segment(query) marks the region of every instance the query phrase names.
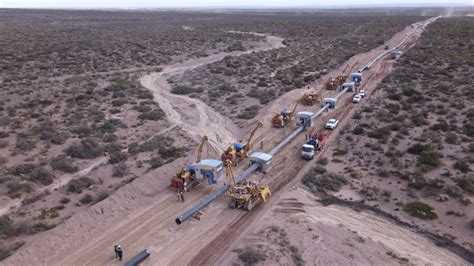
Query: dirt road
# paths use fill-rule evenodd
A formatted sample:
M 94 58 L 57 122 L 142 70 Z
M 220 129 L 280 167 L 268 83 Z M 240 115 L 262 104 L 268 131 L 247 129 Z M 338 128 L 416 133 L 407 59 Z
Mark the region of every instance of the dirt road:
M 283 193 L 291 182 L 298 182 L 298 177 L 310 164 L 298 159 L 300 146 L 305 137 L 301 135 L 286 147 L 274 160 L 275 167 L 267 175 L 257 174 L 253 177 L 271 184 L 276 196 L 269 201 L 266 206 L 260 205 L 251 212 L 243 212 L 227 208 L 227 199 L 223 196 L 205 209 L 201 221 L 191 220 L 180 226 L 174 224 L 174 218 L 201 200 L 203 196 L 211 192 L 215 188 L 203 184 L 187 195 L 185 203 L 177 203 L 175 194 L 168 189 L 169 177 L 181 162 L 166 165 L 126 186 L 107 199 L 52 230 L 39 235 L 36 241 L 24 247 L 5 262 L 9 264 L 104 265 L 118 265 L 111 248 L 115 243 L 119 243 L 124 247 L 126 260 L 144 248 L 148 248 L 152 255 L 142 265 L 151 265 L 216 264 L 238 239 L 265 218 L 265 214 L 278 202 L 279 190 Z M 166 79 L 169 75 L 218 60 L 225 55 L 216 55 L 208 58 L 194 60 L 163 68 L 162 72 L 143 77 L 140 82 L 151 90 L 171 121 L 195 136 L 206 133 L 216 147 L 225 146 L 234 139 L 227 134 L 234 132 L 229 121 L 202 103 L 195 100 L 170 94 Z M 299 90 L 291 92 L 275 101 L 260 117 L 264 122 L 276 111 L 292 103 L 306 90 Z M 342 117 L 342 124 L 350 115 L 353 105 L 350 101 L 351 95 L 344 95 L 338 108 L 323 115 L 317 125 L 320 129 L 323 121 L 330 116 Z M 371 76 L 367 85 L 373 88 L 391 69 L 391 62 L 384 60 L 373 67 L 366 75 Z M 366 62 L 382 51 L 384 47 L 379 47 L 368 53 L 356 56 L 330 75 L 336 75 L 348 64 L 356 62 Z M 285 130 L 271 129 L 267 125 L 265 138 L 269 144 L 264 149 L 269 150 L 273 144 L 284 138 Z M 392 37 L 388 44 L 393 45 L 403 38 L 408 28 Z M 415 255 L 419 248 L 430 244 L 413 239 L 414 243 L 412 251 Z M 338 131 L 333 131 L 329 136 L 328 148 Z M 430 261 L 435 261 L 438 253 L 432 253 Z M 448 252 L 452 259 L 460 259 Z M 336 92 L 325 92 L 325 95 L 332 95 Z M 363 219 L 376 219 L 369 215 Z M 271 49 L 269 45 L 260 49 Z M 197 121 L 202 119 L 208 122 L 204 123 Z M 406 233 L 399 229 L 400 234 Z M 319 86 L 322 81 L 314 85 Z

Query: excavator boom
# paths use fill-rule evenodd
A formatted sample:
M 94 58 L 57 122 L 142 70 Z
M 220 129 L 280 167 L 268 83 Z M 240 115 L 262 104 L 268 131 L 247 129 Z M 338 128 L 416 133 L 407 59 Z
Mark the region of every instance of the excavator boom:
M 205 134 L 202 138 L 202 139 L 197 149 L 197 154 L 196 163 L 200 161 L 201 161 L 201 157 L 203 149 L 204 144 L 208 141 L 208 138 Z
M 293 116 L 294 112 L 295 112 L 297 107 L 299 103 L 297 102 L 294 107 L 292 111 L 292 112 L 289 113 L 289 116 Z
M 256 132 L 258 128 L 262 127 L 263 125 L 261 121 L 257 121 L 257 123 L 255 127 L 251 132 L 249 137 L 245 144 L 245 150 L 248 151 L 250 149 L 251 141 Z

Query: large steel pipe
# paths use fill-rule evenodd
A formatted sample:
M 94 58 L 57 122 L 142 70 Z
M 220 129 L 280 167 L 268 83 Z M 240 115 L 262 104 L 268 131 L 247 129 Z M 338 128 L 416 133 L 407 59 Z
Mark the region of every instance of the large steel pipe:
M 230 184 L 225 184 L 222 188 L 212 193 L 202 201 L 175 219 L 175 222 L 179 225 L 186 220 L 190 218 L 196 214 L 196 213 L 209 204 L 217 198 L 223 194 L 230 188 Z M 239 175 L 236 178 L 236 182 L 240 182 L 246 178 L 251 174 L 259 167 L 257 164 L 253 164 Z

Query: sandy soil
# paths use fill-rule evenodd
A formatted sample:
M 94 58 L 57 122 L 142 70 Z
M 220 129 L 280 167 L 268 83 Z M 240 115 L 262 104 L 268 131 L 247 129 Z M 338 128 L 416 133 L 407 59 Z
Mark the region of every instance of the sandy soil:
M 214 188 L 203 184 L 186 195 L 186 203 L 178 203 L 175 195 L 168 187 L 170 177 L 185 160 L 181 159 L 152 171 L 119 190 L 111 196 L 52 230 L 38 235 L 35 241 L 26 245 L 4 262 L 8 264 L 106 265 L 118 265 L 112 250 L 114 243 L 119 243 L 124 247 L 126 260 L 144 248 L 148 248 L 152 254 L 142 265 L 169 264 L 173 265 L 192 264 L 216 264 L 231 248 L 234 243 L 249 230 L 260 225 L 268 211 L 278 202 L 278 190 L 286 186 L 290 181 L 297 182 L 297 175 L 312 165 L 298 159 L 300 145 L 304 140 L 304 136 L 300 135 L 274 159 L 274 167 L 267 175 L 255 174 L 254 177 L 270 184 L 276 196 L 265 205 L 260 205 L 251 212 L 242 212 L 227 208 L 227 199 L 223 196 L 205 209 L 201 221 L 191 220 L 180 226 L 174 224 L 174 218 L 201 200 L 203 196 L 210 193 Z M 225 147 L 238 133 L 231 123 L 201 103 L 187 98 L 169 94 L 169 86 L 165 82 L 167 75 L 218 60 L 225 55 L 220 54 L 163 68 L 162 72 L 143 77 L 142 83 L 153 91 L 156 99 L 174 123 L 180 126 L 192 135 L 207 134 L 215 147 Z M 435 245 L 420 237 L 410 238 L 407 234 L 406 241 L 412 241 L 412 254 L 432 254 L 420 257 L 420 261 L 434 261 L 447 258 L 448 261 L 459 261 L 458 257 L 448 252 L 428 252 Z M 291 91 L 274 102 L 259 118 L 268 122 L 273 112 L 291 104 L 303 94 L 305 90 Z M 321 129 L 324 119 L 336 115 L 342 118 L 342 123 L 348 118 L 352 106 L 351 95 L 345 95 L 337 109 L 323 115 L 322 119 L 318 119 L 317 127 Z M 367 86 L 373 86 L 389 73 L 391 66 L 390 61 L 384 60 L 372 68 L 366 75 L 370 76 Z M 266 122 L 265 137 L 260 136 L 259 140 L 265 140 L 264 150 L 268 150 L 285 135 L 285 130 L 270 129 Z M 370 52 L 357 56 L 330 74 L 335 77 L 346 65 L 357 61 L 364 62 L 383 51 L 383 46 Z M 388 43 L 393 45 L 401 40 L 409 28 L 395 35 Z M 361 231 L 361 237 L 372 233 L 362 230 L 363 223 L 359 222 L 351 226 Z M 319 218 L 312 218 L 311 222 L 333 225 L 339 220 L 328 222 Z M 316 217 L 325 209 L 307 210 Z M 338 130 L 328 133 L 330 145 Z M 365 220 L 376 220 L 377 216 L 366 214 Z M 344 215 L 353 211 L 341 209 L 337 215 Z M 313 87 L 319 87 L 323 81 L 319 80 Z M 206 124 L 193 120 L 204 119 Z M 271 49 L 270 45 L 260 49 Z M 388 249 L 395 246 L 386 244 Z M 326 95 L 335 93 L 325 91 Z M 364 230 L 371 230 L 370 226 Z M 400 233 L 402 228 L 395 232 Z
M 425 238 L 407 229 L 394 224 L 369 212 L 358 212 L 336 205 L 322 206 L 313 195 L 302 187 L 303 185 L 298 183 L 294 188 L 288 187 L 279 197 L 276 204 L 272 205 L 257 225 L 248 231 L 216 264 L 221 265 L 229 265 L 238 259 L 236 250 L 249 246 L 259 250 L 268 256 L 263 265 L 288 264 L 286 260 L 291 260 L 291 254 L 286 247 L 263 234 L 266 228 L 272 228 L 276 226 L 285 230 L 288 236 L 290 245 L 296 246 L 301 253 L 303 260 L 310 265 L 401 265 L 401 258 L 406 258 L 410 264 L 419 265 L 466 265 L 466 262 L 445 249 L 435 245 Z M 398 258 L 389 255 L 394 253 Z

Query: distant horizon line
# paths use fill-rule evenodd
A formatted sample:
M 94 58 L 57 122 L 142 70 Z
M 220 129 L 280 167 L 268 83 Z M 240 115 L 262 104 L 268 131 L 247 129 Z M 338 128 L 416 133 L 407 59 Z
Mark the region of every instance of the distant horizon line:
M 466 3 L 434 3 L 392 4 L 388 3 L 388 4 L 328 4 L 302 5 L 285 6 L 281 5 L 259 5 L 231 6 L 227 5 L 217 6 L 167 6 L 159 7 L 153 6 L 145 7 L 147 6 L 139 7 L 80 7 L 82 6 L 74 7 L 0 7 L 0 9 L 24 9 L 47 10 L 171 10 L 182 9 L 193 10 L 214 10 L 218 9 L 223 10 L 237 10 L 241 9 L 246 10 L 258 9 L 262 10 L 305 9 L 347 9 L 388 8 L 439 8 L 462 7 L 474 7 L 474 4 L 471 5 Z

